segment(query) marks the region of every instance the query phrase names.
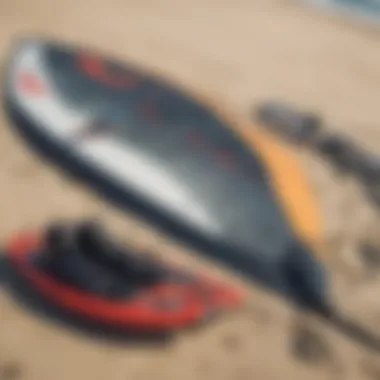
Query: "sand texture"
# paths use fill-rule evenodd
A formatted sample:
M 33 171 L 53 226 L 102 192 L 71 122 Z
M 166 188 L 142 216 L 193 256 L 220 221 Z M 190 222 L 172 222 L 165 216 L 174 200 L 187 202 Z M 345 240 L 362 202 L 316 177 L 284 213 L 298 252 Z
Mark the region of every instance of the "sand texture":
M 207 94 L 226 105 L 242 119 L 247 119 L 252 104 L 270 98 L 281 99 L 323 113 L 337 129 L 355 137 L 373 151 L 380 148 L 379 108 L 380 90 L 380 31 L 304 8 L 294 1 L 254 0 L 155 0 L 94 0 L 68 1 L 34 0 L 0 0 L 0 60 L 5 59 L 14 38 L 31 32 L 93 47 L 111 55 L 157 70 L 190 88 Z M 380 365 L 377 360 L 377 354 L 365 349 L 309 316 L 301 315 L 277 298 L 257 288 L 250 287 L 251 300 L 244 310 L 227 316 L 197 331 L 184 333 L 168 346 L 141 344 L 117 345 L 74 332 L 27 311 L 0 287 L 0 380 L 147 380 L 152 378 L 170 380 L 249 380 L 380 379 Z M 221 277 L 227 276 L 233 282 L 242 283 L 234 275 L 186 253 L 185 249 L 148 229 L 130 216 L 120 213 L 33 155 L 12 132 L 2 115 L 0 134 L 0 200 L 1 218 L 0 239 L 4 242 L 9 235 L 24 227 L 41 225 L 52 218 L 100 214 L 126 239 L 141 247 L 160 246 L 164 254 L 206 270 L 212 266 Z M 377 209 L 355 181 L 338 177 L 330 167 L 307 152 L 298 149 L 297 154 L 306 168 L 318 195 L 326 224 L 326 247 L 321 253 L 334 274 L 334 290 L 341 306 L 380 335 L 380 314 L 379 279 L 375 265 L 365 265 L 358 253 L 358 242 L 364 239 L 379 240 Z

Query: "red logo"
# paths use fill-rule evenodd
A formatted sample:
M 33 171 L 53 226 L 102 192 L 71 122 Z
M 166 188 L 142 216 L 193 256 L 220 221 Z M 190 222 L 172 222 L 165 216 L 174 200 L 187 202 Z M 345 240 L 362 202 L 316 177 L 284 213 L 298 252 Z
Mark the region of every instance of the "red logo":
M 19 81 L 18 86 L 22 93 L 33 96 L 40 96 L 46 94 L 47 90 L 45 86 L 42 82 L 38 77 L 38 76 L 33 73 L 29 72 L 22 72 L 19 77 Z
M 94 55 L 86 54 L 82 54 L 79 56 L 78 63 L 80 68 L 82 72 L 104 84 L 114 88 L 121 89 L 126 89 L 130 90 L 133 89 L 139 85 L 141 81 L 140 77 L 133 73 L 128 73 L 126 70 L 112 67 L 103 59 Z

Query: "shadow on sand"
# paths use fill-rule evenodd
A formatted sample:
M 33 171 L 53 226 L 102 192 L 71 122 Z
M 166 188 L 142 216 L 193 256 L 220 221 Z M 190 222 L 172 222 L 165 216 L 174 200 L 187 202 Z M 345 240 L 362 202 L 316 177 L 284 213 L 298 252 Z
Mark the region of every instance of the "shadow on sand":
M 49 303 L 34 291 L 31 288 L 14 270 L 5 256 L 0 256 L 0 286 L 6 287 L 9 293 L 16 301 L 21 306 L 28 311 L 32 312 L 48 322 L 53 322 L 76 333 L 105 343 L 109 343 L 124 346 L 152 346 L 150 347 L 168 345 L 173 341 L 174 333 L 164 333 L 156 334 L 133 331 L 121 331 L 111 327 L 105 327 L 96 323 L 84 320 L 67 313 Z

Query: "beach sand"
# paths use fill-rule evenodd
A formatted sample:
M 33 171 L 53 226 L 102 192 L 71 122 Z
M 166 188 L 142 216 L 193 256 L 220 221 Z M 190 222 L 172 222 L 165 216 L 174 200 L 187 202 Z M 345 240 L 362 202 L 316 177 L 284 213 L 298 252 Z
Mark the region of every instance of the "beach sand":
M 4 0 L 0 4 L 0 59 L 5 59 L 13 39 L 29 33 L 35 33 L 93 47 L 117 57 L 160 71 L 190 88 L 210 95 L 247 121 L 251 104 L 275 97 L 321 113 L 338 129 L 357 139 L 374 151 L 380 147 L 379 109 L 380 89 L 380 31 L 303 7 L 296 1 L 248 0 L 155 0 L 96 0 L 66 1 L 36 0 L 32 1 Z M 69 379 L 96 380 L 200 379 L 237 380 L 318 379 L 371 380 L 380 379 L 380 364 L 376 361 L 377 355 L 353 342 L 311 317 L 300 314 L 276 297 L 256 288 L 250 287 L 251 300 L 246 308 L 195 331 L 184 333 L 168 346 L 134 345 L 116 345 L 75 332 L 28 312 L 0 287 L 0 380 L 65 380 Z M 2 213 L 0 235 L 2 241 L 21 228 L 42 225 L 54 217 L 72 217 L 100 214 L 122 236 L 140 247 L 159 246 L 166 255 L 205 270 L 212 268 L 221 276 L 249 289 L 238 277 L 186 253 L 185 249 L 145 227 L 135 219 L 120 213 L 31 154 L 13 133 L 2 115 L 0 134 L 0 208 Z M 357 243 L 362 238 L 378 239 L 376 230 L 378 223 L 375 207 L 369 202 L 359 185 L 352 180 L 339 178 L 328 166 L 307 152 L 295 151 L 307 170 L 319 198 L 326 225 L 326 247 L 321 254 L 334 275 L 334 289 L 340 306 L 380 335 L 379 277 L 364 267 L 357 253 Z M 315 337 L 308 353 L 297 354 L 296 342 L 308 332 Z

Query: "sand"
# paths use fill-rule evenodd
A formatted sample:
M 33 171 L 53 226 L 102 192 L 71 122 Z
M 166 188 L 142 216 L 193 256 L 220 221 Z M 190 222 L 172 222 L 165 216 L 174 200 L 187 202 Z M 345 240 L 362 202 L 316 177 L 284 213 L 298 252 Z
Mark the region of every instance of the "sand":
M 378 104 L 380 96 L 380 55 L 378 30 L 305 8 L 295 1 L 249 0 L 191 0 L 107 0 L 56 1 L 44 0 L 1 0 L 0 5 L 0 59 L 4 59 L 13 38 L 29 33 L 36 33 L 94 47 L 112 55 L 160 71 L 190 88 L 210 95 L 230 108 L 237 116 L 247 120 L 251 105 L 268 98 L 283 99 L 304 108 L 320 112 L 333 123 L 336 130 L 344 131 L 375 151 L 380 143 L 380 130 L 378 126 Z M 93 380 L 198 379 L 274 380 L 279 379 L 380 379 L 380 368 L 375 355 L 309 316 L 301 315 L 275 296 L 242 283 L 251 295 L 249 305 L 241 311 L 227 316 L 196 331 L 184 333 L 168 346 L 117 345 L 74 332 L 27 311 L 0 287 L 0 379 L 46 380 L 89 379 Z M 28 151 L 12 133 L 2 115 L 0 134 L 0 206 L 2 213 L 0 235 L 2 241 L 21 228 L 42 225 L 54 217 L 72 217 L 99 214 L 126 239 L 141 247 L 159 246 L 164 254 L 205 270 L 211 269 L 240 285 L 242 281 L 222 268 L 200 260 L 131 217 L 120 213 L 59 173 Z M 357 252 L 358 241 L 365 238 L 377 239 L 377 211 L 354 180 L 340 178 L 324 163 L 307 152 L 297 150 L 320 199 L 326 226 L 326 247 L 321 254 L 334 275 L 334 289 L 340 305 L 375 331 L 380 328 L 380 299 L 376 291 L 379 287 L 378 275 L 363 266 Z M 309 357 L 296 355 L 294 349 L 297 337 L 306 330 L 314 335 L 314 344 Z

